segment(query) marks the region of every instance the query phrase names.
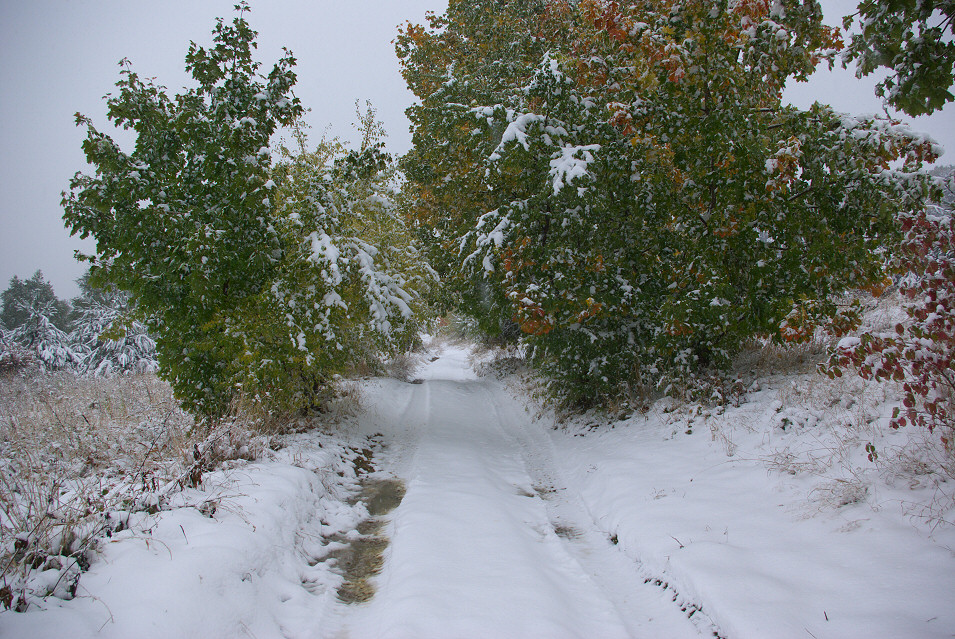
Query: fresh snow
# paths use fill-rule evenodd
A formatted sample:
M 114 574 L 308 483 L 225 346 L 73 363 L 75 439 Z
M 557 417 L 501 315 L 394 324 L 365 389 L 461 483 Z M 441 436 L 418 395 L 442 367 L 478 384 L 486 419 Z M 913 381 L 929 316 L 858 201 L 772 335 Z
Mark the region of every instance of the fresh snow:
M 600 150 L 601 146 L 595 144 L 582 146 L 562 146 L 550 161 L 550 174 L 553 180 L 553 189 L 555 195 L 559 194 L 563 187 L 576 179 L 589 176 L 588 166 L 594 161 L 594 154 Z
M 413 384 L 386 378 L 363 381 L 361 409 L 337 425 L 284 438 L 284 447 L 253 463 L 238 462 L 206 476 L 201 490 L 184 490 L 163 512 L 131 516 L 129 528 L 106 541 L 71 601 L 52 598 L 24 613 L 0 612 L 1 637 L 231 637 L 335 639 L 709 637 L 742 638 L 950 637 L 954 634 L 955 538 L 951 524 L 928 525 L 913 504 L 930 504 L 932 491 L 923 475 L 880 474 L 853 437 L 873 440 L 887 455 L 917 433 L 879 429 L 894 399 L 855 387 L 851 396 L 810 376 L 784 376 L 754 384 L 741 406 L 714 410 L 665 400 L 613 424 L 590 423 L 584 418 L 558 425 L 550 414 L 521 399 L 513 380 L 477 376 L 468 347 L 437 346 Z M 369 516 L 354 466 L 359 453 L 373 453 L 373 479 L 400 479 L 407 492 L 380 532 L 390 540 L 369 602 L 345 604 L 335 594 L 343 579 L 336 552 L 360 538 L 357 525 Z

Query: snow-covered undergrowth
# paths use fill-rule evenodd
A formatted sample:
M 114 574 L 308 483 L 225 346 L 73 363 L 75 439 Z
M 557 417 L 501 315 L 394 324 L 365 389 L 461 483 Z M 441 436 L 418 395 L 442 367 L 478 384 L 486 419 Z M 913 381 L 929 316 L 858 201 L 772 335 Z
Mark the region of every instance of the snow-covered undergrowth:
M 579 491 L 596 523 L 647 578 L 692 610 L 704 609 L 724 637 L 793 637 L 952 636 L 955 624 L 950 598 L 955 589 L 955 484 L 951 456 L 936 434 L 917 428 L 890 429 L 888 420 L 901 398 L 897 385 L 866 382 L 854 375 L 833 380 L 816 372 L 814 364 L 827 354 L 819 344 L 786 349 L 768 346 L 743 354 L 736 369 L 747 391 L 731 401 L 701 404 L 662 399 L 647 410 L 608 424 L 590 415 L 555 422 L 552 437 L 570 488 Z M 896 321 L 891 300 L 872 307 L 865 321 L 871 325 Z
M 189 431 L 194 422 L 176 406 L 166 386 L 151 375 L 106 379 L 35 370 L 0 378 L 0 560 L 4 569 L 0 595 L 1 605 L 22 610 L 50 595 L 65 599 L 74 596 L 81 571 L 88 567 L 98 539 L 125 524 L 125 513 L 158 508 L 170 481 L 183 471 L 191 454 Z
M 7 636 L 59 636 L 66 627 L 83 636 L 186 636 L 207 627 L 216 636 L 234 636 L 245 628 L 272 631 L 267 608 L 257 604 L 263 581 L 273 598 L 290 589 L 281 584 L 333 584 L 341 578 L 319 562 L 329 535 L 346 535 L 363 516 L 363 507 L 346 503 L 356 486 L 355 460 L 368 455 L 366 449 L 305 422 L 291 424 L 291 430 L 308 430 L 308 434 L 263 434 L 262 424 L 253 424 L 240 413 L 208 430 L 200 427 L 174 403 L 169 387 L 151 375 L 105 378 L 43 373 L 31 375 L 0 378 L 0 556 L 2 567 L 0 634 Z M 143 630 L 143 610 L 177 610 L 175 624 Z M 344 398 L 345 409 L 355 407 L 353 398 Z M 241 579 L 230 579 L 238 569 Z

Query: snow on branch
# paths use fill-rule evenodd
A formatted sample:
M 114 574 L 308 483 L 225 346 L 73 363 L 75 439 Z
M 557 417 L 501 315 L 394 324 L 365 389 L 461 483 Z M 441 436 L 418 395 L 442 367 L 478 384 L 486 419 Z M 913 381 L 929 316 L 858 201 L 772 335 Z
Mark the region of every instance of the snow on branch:
M 554 195 L 559 194 L 563 187 L 576 179 L 590 176 L 588 167 L 594 160 L 594 154 L 600 150 L 601 146 L 597 144 L 579 146 L 564 146 L 556 153 L 550 161 L 550 174 L 553 180 Z

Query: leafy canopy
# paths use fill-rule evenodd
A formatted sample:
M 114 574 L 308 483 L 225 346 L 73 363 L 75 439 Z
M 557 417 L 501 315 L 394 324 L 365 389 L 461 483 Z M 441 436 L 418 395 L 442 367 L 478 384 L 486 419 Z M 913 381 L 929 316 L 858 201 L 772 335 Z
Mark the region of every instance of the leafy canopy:
M 889 70 L 889 75 L 877 84 L 876 92 L 895 108 L 913 116 L 933 113 L 955 99 L 951 91 L 955 78 L 955 3 L 950 0 L 897 0 L 886 2 L 863 0 L 858 6 L 857 13 L 844 18 L 844 27 L 848 30 L 858 21 L 860 31 L 852 36 L 844 58 L 845 64 L 857 61 L 857 76 L 866 76 L 881 68 Z
M 196 86 L 171 98 L 163 87 L 142 79 L 123 61 L 118 93 L 107 97 L 108 115 L 113 124 L 136 132 L 135 149 L 129 154 L 81 114 L 76 121 L 88 130 L 83 148 L 95 174 L 77 174 L 64 198 L 64 219 L 74 233 L 96 238 L 96 254 L 89 257 L 97 283 L 110 282 L 130 294 L 156 340 L 161 371 L 187 406 L 205 415 L 221 414 L 237 394 L 299 408 L 319 403 L 351 350 L 341 338 L 351 324 L 365 326 L 386 342 L 415 316 L 395 266 L 357 231 L 348 227 L 375 207 L 366 217 L 390 219 L 387 202 L 378 196 L 388 163 L 370 150 L 333 163 L 342 169 L 306 171 L 316 156 L 305 152 L 273 168 L 269 141 L 280 127 L 292 127 L 304 111 L 293 92 L 295 59 L 288 50 L 265 76 L 254 59 L 255 35 L 245 17 L 249 7 L 242 3 L 231 25 L 218 19 L 210 48 L 190 44 L 185 64 Z M 339 273 L 341 277 L 320 278 L 323 273 Z
M 876 250 L 896 234 L 894 212 L 918 207 L 925 182 L 913 173 L 936 149 L 886 120 L 853 118 L 818 104 L 805 112 L 783 105 L 781 95 L 787 81 L 805 79 L 818 63 L 832 59 L 840 46 L 836 32 L 822 24 L 817 3 L 755 1 L 730 3 L 676 0 L 646 5 L 587 0 L 577 3 L 506 3 L 502 10 L 524 17 L 511 39 L 495 26 L 491 3 L 452 3 L 445 19 L 432 18 L 432 31 L 407 26 L 400 51 L 409 85 L 423 101 L 415 116 L 416 137 L 427 140 L 409 158 L 413 208 L 426 228 L 432 211 L 453 194 L 461 196 L 452 207 L 453 225 L 429 229 L 447 246 L 457 248 L 460 295 L 492 300 L 494 305 L 464 305 L 473 313 L 500 311 L 518 324 L 537 363 L 571 402 L 584 404 L 649 386 L 683 383 L 701 370 L 726 363 L 743 342 L 757 335 L 800 340 L 821 322 L 850 325 L 852 318 L 830 302 L 834 293 L 883 278 Z M 484 47 L 504 51 L 511 45 L 521 54 L 508 57 L 508 72 L 480 81 L 496 90 L 474 92 L 480 73 L 456 53 Z M 469 48 L 442 46 L 456 34 Z

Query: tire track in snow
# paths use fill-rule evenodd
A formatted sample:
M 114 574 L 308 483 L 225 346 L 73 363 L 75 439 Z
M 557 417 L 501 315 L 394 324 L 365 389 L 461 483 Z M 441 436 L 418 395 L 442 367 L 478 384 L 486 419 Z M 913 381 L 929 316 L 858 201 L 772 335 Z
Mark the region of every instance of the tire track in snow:
M 386 449 L 381 457 L 380 466 L 397 477 L 405 480 L 410 468 L 414 466 L 414 460 L 420 439 L 427 420 L 427 409 L 431 401 L 431 390 L 428 384 L 418 383 L 412 384 L 389 380 L 397 389 L 407 392 L 407 399 L 402 408 L 396 411 L 385 405 L 376 407 L 382 422 L 391 430 Z
M 523 462 L 490 403 L 485 381 L 453 379 L 424 381 L 423 387 L 430 387 L 421 436 L 406 479 L 407 492 L 388 529 L 391 542 L 373 600 L 347 611 L 334 637 L 416 639 L 472 638 L 579 639 L 624 639 L 632 637 L 614 609 L 579 568 L 554 535 L 541 501 L 519 494 L 515 487 L 530 482 Z
M 667 628 L 681 625 L 686 637 L 720 637 L 717 625 L 702 611 L 702 605 L 686 600 L 665 580 L 649 575 L 640 561 L 633 561 L 616 548 L 613 539 L 598 527 L 582 498 L 569 489 L 554 461 L 555 454 L 552 442 L 538 423 L 532 419 L 503 386 L 497 385 L 491 393 L 498 419 L 515 442 L 515 448 L 520 451 L 538 497 L 545 505 L 554 531 L 574 558 L 616 608 L 633 636 L 653 636 L 654 623 L 665 619 Z
M 325 627 L 322 637 L 365 639 L 523 638 L 528 639 L 622 639 L 638 637 L 698 638 L 704 634 L 670 599 L 670 593 L 645 581 L 638 565 L 623 556 L 596 527 L 579 496 L 571 495 L 555 467 L 550 439 L 499 384 L 466 376 L 466 359 L 455 348 L 425 370 L 425 380 L 405 394 L 398 385 L 386 384 L 377 398 L 380 426 L 395 450 L 383 460 L 385 474 L 396 474 L 406 481 L 407 493 L 386 527 L 391 541 L 380 576 L 374 580 L 378 593 L 366 604 L 337 607 L 335 623 Z M 387 403 L 397 408 L 389 414 Z
M 371 476 L 373 482 L 387 482 L 396 479 L 403 480 L 408 468 L 414 465 L 414 460 L 430 400 L 430 389 L 425 385 L 407 383 L 392 379 L 383 378 L 377 381 L 378 388 L 374 394 L 375 404 L 363 406 L 366 414 L 375 416 L 369 427 L 378 430 L 385 438 L 375 464 L 375 471 Z M 320 616 L 322 623 L 319 637 L 338 639 L 366 639 L 361 635 L 354 635 L 350 630 L 355 614 L 355 606 L 361 606 L 365 597 L 356 597 L 350 602 L 343 600 L 339 592 L 343 586 L 347 587 L 349 565 L 345 562 L 343 580 L 326 598 Z M 391 534 L 393 513 L 387 512 L 376 516 L 371 505 L 368 512 L 373 518 L 363 521 L 357 532 L 361 535 L 350 540 L 340 540 L 352 544 L 371 539 L 371 543 L 384 543 L 374 551 L 386 560 Z M 362 524 L 377 523 L 370 535 L 362 529 Z M 380 571 L 376 569 L 373 574 L 369 573 L 368 577 L 376 580 Z M 350 550 L 346 547 L 339 551 L 347 554 Z M 369 496 L 359 495 L 363 499 Z

